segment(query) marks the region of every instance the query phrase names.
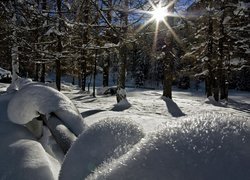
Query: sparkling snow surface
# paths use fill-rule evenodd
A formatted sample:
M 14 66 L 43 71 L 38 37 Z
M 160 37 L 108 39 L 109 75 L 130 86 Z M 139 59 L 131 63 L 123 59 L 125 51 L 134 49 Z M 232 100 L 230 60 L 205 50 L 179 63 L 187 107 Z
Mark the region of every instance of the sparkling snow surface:
M 58 179 L 59 170 L 61 179 L 153 179 L 175 180 L 198 179 L 250 179 L 250 92 L 230 91 L 228 103 L 215 103 L 210 99 L 205 98 L 204 93 L 193 91 L 185 91 L 173 90 L 173 100 L 161 98 L 162 90 L 127 89 L 127 99 L 130 106 L 116 104 L 116 96 L 99 96 L 95 99 L 89 94 L 83 93 L 74 86 L 68 86 L 63 93 L 72 100 L 84 119 L 84 121 L 89 127 L 72 146 L 63 163 L 60 153 L 54 149 L 57 148 L 49 133 L 43 133 L 47 136 L 38 142 L 23 125 L 14 124 L 8 120 L 7 111 L 8 103 L 15 95 L 17 99 L 23 98 L 16 95 L 19 93 L 3 94 L 8 85 L 0 83 L 0 167 L 0 179 L 39 179 Z M 22 99 L 17 109 L 13 108 L 9 113 L 17 113 L 24 107 L 28 114 L 34 108 L 30 106 L 31 101 L 38 101 L 30 94 L 26 100 Z M 43 107 L 51 110 L 53 106 Z M 68 106 L 72 104 L 69 100 Z

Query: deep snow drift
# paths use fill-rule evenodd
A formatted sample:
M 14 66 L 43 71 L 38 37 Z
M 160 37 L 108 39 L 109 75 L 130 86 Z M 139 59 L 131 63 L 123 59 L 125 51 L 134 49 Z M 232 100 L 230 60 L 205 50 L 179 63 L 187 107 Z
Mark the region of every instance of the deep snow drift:
M 144 139 L 139 143 L 130 151 L 119 158 L 104 164 L 88 177 L 88 179 L 136 179 L 189 180 L 197 179 L 206 180 L 219 180 L 223 179 L 232 180 L 238 179 L 243 180 L 249 179 L 250 175 L 250 122 L 243 118 L 237 118 L 223 114 L 203 114 L 205 115 L 194 116 L 187 118 L 175 123 L 167 123 L 163 130 Z
M 17 124 L 25 124 L 35 118 L 40 116 L 40 114 L 44 114 L 48 118 L 52 112 L 63 121 L 63 122 L 74 134 L 78 136 L 86 127 L 80 114 L 78 110 L 75 106 L 69 99 L 68 97 L 54 89 L 41 84 L 29 82 L 30 81 L 24 81 L 22 78 L 17 80 L 16 86 L 18 90 L 14 95 L 9 102 L 7 111 L 8 113 L 8 118 L 13 122 Z
M 161 91 L 155 90 L 129 89 L 127 96 L 130 106 L 123 107 L 115 104 L 115 97 L 106 95 L 93 98 L 89 94 L 83 93 L 73 86 L 68 86 L 64 92 L 69 98 L 55 90 L 39 84 L 26 84 L 22 87 L 20 82 L 16 89 L 8 93 L 0 93 L 0 179 L 57 179 L 60 172 L 60 179 L 111 179 L 175 179 L 179 180 L 194 179 L 249 179 L 250 159 L 250 118 L 249 93 L 232 92 L 227 106 L 221 106 L 206 102 L 206 98 L 198 93 L 183 91 L 173 91 L 173 100 L 166 100 L 161 98 Z M 84 131 L 74 143 L 63 160 L 63 154 L 48 129 L 44 128 L 43 137 L 38 141 L 33 135 L 23 124 L 28 121 L 24 118 L 27 112 L 29 120 L 38 112 L 43 113 L 57 112 L 55 106 L 61 108 L 73 116 L 83 115 Z M 8 106 L 13 106 L 9 112 L 18 120 L 18 113 L 20 117 L 20 124 L 12 124 L 7 115 Z M 4 92 L 8 86 L 0 83 L 0 90 Z M 61 125 L 53 122 L 55 128 L 64 131 Z M 75 126 L 72 121 L 67 121 L 66 127 Z M 43 102 L 43 96 L 47 96 L 52 95 Z M 24 116 L 20 116 L 21 110 L 26 112 Z M 17 101 L 19 106 L 14 107 Z

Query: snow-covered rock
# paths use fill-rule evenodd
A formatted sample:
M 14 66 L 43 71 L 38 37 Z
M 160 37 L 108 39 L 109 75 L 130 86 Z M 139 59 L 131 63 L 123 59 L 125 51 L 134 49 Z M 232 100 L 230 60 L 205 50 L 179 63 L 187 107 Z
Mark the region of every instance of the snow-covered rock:
M 207 180 L 219 180 L 223 179 L 232 180 L 238 179 L 243 180 L 248 180 L 250 176 L 250 132 L 249 119 L 239 118 L 233 116 L 222 114 L 199 114 L 201 115 L 192 116 L 174 123 L 168 123 L 163 131 L 153 135 L 137 144 L 127 153 L 119 158 L 107 163 L 96 169 L 94 173 L 87 177 L 87 179 L 131 179 L 141 179 L 188 180 L 198 179 Z
M 111 158 L 117 158 L 123 154 L 127 152 L 132 148 L 134 144 L 138 143 L 144 136 L 144 134 L 139 126 L 126 119 L 123 120 L 116 118 L 112 119 L 107 119 L 99 122 L 93 125 L 79 136 L 70 149 L 67 154 L 62 166 L 60 174 L 60 180 L 77 179 L 83 179 L 85 178 L 103 163 L 110 161 Z

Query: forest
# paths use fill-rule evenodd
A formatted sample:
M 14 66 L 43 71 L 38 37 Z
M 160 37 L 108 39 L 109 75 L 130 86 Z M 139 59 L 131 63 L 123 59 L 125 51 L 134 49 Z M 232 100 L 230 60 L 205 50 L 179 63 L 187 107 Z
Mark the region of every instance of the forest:
M 250 3 L 246 0 L 72 0 L 0 0 L 0 179 L 37 180 L 104 180 L 212 180 L 250 180 L 250 175 L 250 24 Z
M 1 2 L 0 31 L 0 67 L 12 71 L 13 77 L 17 74 L 22 77 L 29 77 L 36 81 L 45 82 L 48 73 L 54 73 L 57 88 L 60 92 L 61 76 L 65 74 L 72 76 L 72 82 L 79 85 L 85 92 L 90 80 L 98 74 L 102 74 L 103 87 L 109 86 L 111 81 L 119 89 L 124 89 L 129 82 L 138 87 L 162 87 L 164 96 L 171 98 L 171 86 L 176 85 L 187 90 L 192 85 L 197 87 L 200 82 L 205 82 L 206 96 L 213 96 L 216 101 L 227 99 L 228 95 L 228 89 L 250 90 L 249 47 L 249 5 L 248 1 L 230 0 L 217 1 L 211 0 L 187 0 L 157 1 L 139 0 L 135 1 L 125 0 L 58 0 L 54 1 L 44 0 L 15 0 Z M 161 8 L 167 13 L 158 19 L 154 13 Z M 118 101 L 123 97 L 119 96 Z

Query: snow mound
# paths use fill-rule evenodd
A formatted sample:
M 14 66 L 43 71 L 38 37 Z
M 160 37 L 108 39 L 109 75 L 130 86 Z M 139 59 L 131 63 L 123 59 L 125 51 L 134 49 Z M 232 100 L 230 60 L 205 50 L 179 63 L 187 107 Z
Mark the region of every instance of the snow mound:
M 113 159 L 113 161 L 105 164 L 97 170 L 86 179 L 144 179 L 185 180 L 201 179 L 204 180 L 219 180 L 223 179 L 232 180 L 239 179 L 244 180 L 248 180 L 250 176 L 250 132 L 249 119 L 239 118 L 233 116 L 222 114 L 204 114 L 190 117 L 175 123 L 171 122 L 167 123 L 165 129 L 158 133 L 150 136 L 136 145 L 129 152 L 117 159 Z
M 75 135 L 78 135 L 86 128 L 80 113 L 75 106 L 67 96 L 56 90 L 50 87 L 41 84 L 33 83 L 28 83 L 28 85 L 22 85 L 20 90 L 17 91 L 10 101 L 7 108 L 8 118 L 13 122 L 19 124 L 25 124 L 37 117 L 41 114 L 48 116 L 53 112 Z
M 19 90 L 23 88 L 25 86 L 29 84 L 34 83 L 31 79 L 27 78 L 22 78 L 18 77 L 15 81 L 11 83 L 9 87 L 7 88 L 7 92 L 10 92 L 14 90 Z
M 95 170 L 98 166 L 112 158 L 116 158 L 125 153 L 135 144 L 141 140 L 145 136 L 140 127 L 133 123 L 128 120 L 112 119 L 107 119 L 97 123 L 93 125 L 79 136 L 72 146 L 69 150 L 63 163 L 60 174 L 60 180 L 77 179 L 84 179 Z
M 8 104 L 11 98 L 13 97 L 14 93 L 13 91 L 12 93 L 8 93 L 0 94 L 0 122 L 4 121 L 8 121 L 8 117 L 7 112 Z
M 38 180 L 52 180 L 57 179 L 60 167 L 60 164 L 56 160 L 46 153 L 40 143 L 37 142 L 29 131 L 25 127 L 8 122 L 1 122 L 1 126 L 0 131 L 1 136 L 0 139 L 1 140 L 0 147 L 1 151 L 0 156 L 0 179 L 8 179 L 31 180 L 35 179 Z
M 114 107 L 110 110 L 117 111 L 123 111 L 131 107 L 131 105 L 126 98 L 124 99 L 122 99 L 119 103 L 115 104 L 114 103 Z

